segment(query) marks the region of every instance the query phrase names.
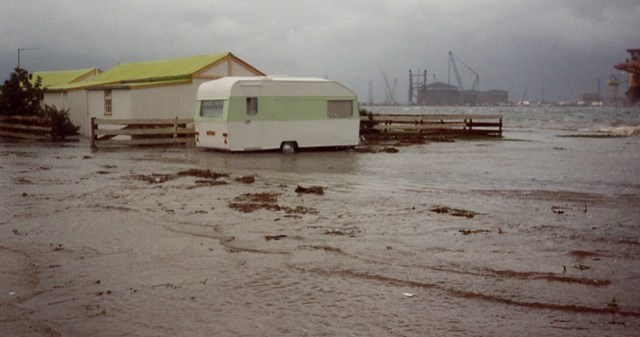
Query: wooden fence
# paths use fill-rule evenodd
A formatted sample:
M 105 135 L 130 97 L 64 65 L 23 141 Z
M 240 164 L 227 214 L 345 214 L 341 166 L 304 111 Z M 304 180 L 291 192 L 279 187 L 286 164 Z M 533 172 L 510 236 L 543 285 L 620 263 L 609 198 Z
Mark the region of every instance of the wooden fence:
M 500 137 L 502 136 L 502 115 L 458 115 L 454 114 L 450 115 L 416 115 L 394 114 L 375 114 L 370 113 L 361 115 L 361 121 L 360 132 L 362 136 L 372 138 L 380 137 L 384 138 L 399 137 L 423 137 L 439 135 L 474 135 Z
M 4 137 L 21 139 L 45 141 L 55 141 L 55 136 L 51 123 L 49 119 L 43 117 L 33 116 L 0 116 L 0 136 Z
M 171 119 L 103 119 L 91 118 L 91 147 L 94 148 L 100 145 L 151 145 L 174 144 L 191 144 L 195 143 L 195 132 L 193 124 L 193 119 L 181 119 L 177 118 Z

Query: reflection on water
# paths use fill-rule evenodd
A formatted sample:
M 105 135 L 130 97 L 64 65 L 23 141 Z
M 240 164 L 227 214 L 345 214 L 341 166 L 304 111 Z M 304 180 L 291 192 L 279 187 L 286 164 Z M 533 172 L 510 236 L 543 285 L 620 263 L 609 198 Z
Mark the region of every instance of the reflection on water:
M 192 155 L 196 157 L 198 165 L 208 168 L 229 170 L 233 171 L 238 170 L 248 170 L 299 174 L 303 175 L 308 174 L 322 174 L 329 173 L 352 174 L 358 171 L 358 156 L 347 150 L 323 151 L 305 151 L 295 154 L 285 154 L 273 152 L 230 153 L 202 150 L 197 150 Z

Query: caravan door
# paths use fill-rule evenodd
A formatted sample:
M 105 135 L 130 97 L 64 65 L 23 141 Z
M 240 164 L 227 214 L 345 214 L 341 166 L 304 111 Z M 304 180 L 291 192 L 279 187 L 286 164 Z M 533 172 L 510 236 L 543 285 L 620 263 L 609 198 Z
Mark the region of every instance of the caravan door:
M 242 134 L 243 142 L 243 150 L 248 151 L 255 150 L 259 150 L 263 148 L 262 129 L 262 125 L 259 114 L 258 97 L 246 97 L 246 114 L 244 124 L 242 128 L 243 130 Z

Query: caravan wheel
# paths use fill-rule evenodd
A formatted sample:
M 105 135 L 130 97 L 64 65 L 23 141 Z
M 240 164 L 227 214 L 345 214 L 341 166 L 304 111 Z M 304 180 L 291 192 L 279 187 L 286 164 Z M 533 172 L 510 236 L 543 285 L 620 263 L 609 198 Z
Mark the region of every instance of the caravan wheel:
M 284 142 L 283 144 L 282 142 L 281 149 L 282 153 L 295 153 L 297 149 L 297 145 L 296 142 Z

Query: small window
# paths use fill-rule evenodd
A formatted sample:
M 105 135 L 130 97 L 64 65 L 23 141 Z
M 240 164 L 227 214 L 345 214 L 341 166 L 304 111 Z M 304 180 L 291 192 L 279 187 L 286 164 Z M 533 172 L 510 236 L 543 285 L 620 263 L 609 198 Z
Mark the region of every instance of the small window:
M 112 91 L 110 90 L 105 90 L 104 93 L 104 115 L 110 116 L 113 114 L 112 105 Z
M 256 115 L 258 112 L 258 98 L 256 97 L 247 97 L 246 100 L 246 109 L 247 115 Z
M 353 115 L 353 100 L 329 100 L 327 105 L 328 109 L 328 118 L 351 118 Z
M 200 116 L 203 117 L 215 118 L 222 117 L 223 114 L 224 100 L 202 100 L 200 104 Z

